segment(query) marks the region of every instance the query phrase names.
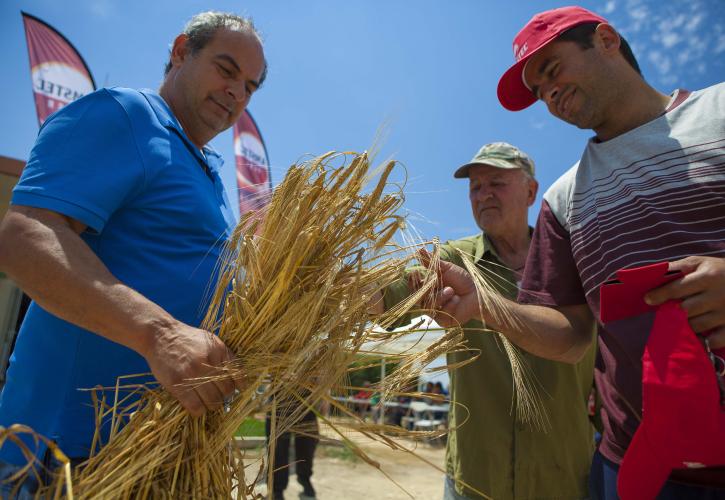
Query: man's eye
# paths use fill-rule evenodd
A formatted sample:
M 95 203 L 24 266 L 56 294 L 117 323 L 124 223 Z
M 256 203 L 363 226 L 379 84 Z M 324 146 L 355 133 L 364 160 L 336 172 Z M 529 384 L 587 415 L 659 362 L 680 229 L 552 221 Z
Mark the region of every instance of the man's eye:
M 548 73 L 549 78 L 553 78 L 558 74 L 559 64 L 557 63 L 552 66 Z
M 230 71 L 226 68 L 224 66 L 218 65 L 219 70 L 222 75 L 222 76 L 227 77 L 231 76 L 231 71 Z

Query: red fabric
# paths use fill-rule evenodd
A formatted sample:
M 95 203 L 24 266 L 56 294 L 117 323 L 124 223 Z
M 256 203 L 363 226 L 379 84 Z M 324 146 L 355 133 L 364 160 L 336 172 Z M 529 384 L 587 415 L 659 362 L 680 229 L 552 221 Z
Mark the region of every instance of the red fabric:
M 545 11 L 534 16 L 515 37 L 513 44 L 514 57 L 517 62 L 502 76 L 499 82 L 497 91 L 500 102 L 507 110 L 516 111 L 526 108 L 536 101 L 535 95 L 524 85 L 522 74 L 524 67 L 529 58 L 563 32 L 575 26 L 588 22 L 594 22 L 607 23 L 605 19 L 581 7 L 573 6 Z
M 690 327 L 686 313 L 676 301 L 658 306 L 642 359 L 642 420 L 624 456 L 618 475 L 618 493 L 622 500 L 654 499 L 674 469 L 711 467 L 725 465 L 725 407 L 720 404 L 720 395 L 715 370 L 701 341 Z M 643 301 L 643 295 L 648 291 L 682 275 L 667 274 L 668 262 L 638 268 L 621 270 L 617 273 L 620 283 L 603 285 L 601 289 L 601 320 L 605 322 L 640 314 L 650 309 Z
M 725 409 L 720 404 L 720 395 L 713 366 L 702 344 L 689 325 L 686 312 L 680 308 L 679 303 L 669 302 L 659 307 L 643 358 L 643 396 L 642 421 L 622 461 L 618 477 L 618 492 L 622 500 L 635 500 L 654 499 L 673 469 L 725 465 Z
M 603 284 L 600 289 L 600 317 L 602 322 L 606 323 L 641 314 L 656 309 L 656 307 L 647 305 L 644 301 L 644 294 L 650 290 L 681 277 L 681 273 L 668 273 L 669 264 L 664 262 L 631 269 L 623 269 L 616 272 L 617 280 Z
M 372 391 L 361 390 L 356 393 L 353 397 L 357 399 L 370 399 L 372 396 Z

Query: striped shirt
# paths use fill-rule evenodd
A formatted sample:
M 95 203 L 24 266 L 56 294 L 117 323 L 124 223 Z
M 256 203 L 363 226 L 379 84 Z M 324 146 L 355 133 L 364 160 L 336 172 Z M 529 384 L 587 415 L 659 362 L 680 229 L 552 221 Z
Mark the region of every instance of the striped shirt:
M 693 255 L 725 256 L 725 83 L 691 93 L 676 91 L 665 114 L 607 142 L 589 141 L 580 161 L 565 174 L 546 192 L 534 235 L 519 298 L 520 302 L 554 307 L 588 304 L 595 317 L 599 318 L 599 287 L 619 270 L 664 261 L 672 261 Z M 599 329 L 599 354 L 595 376 L 603 401 L 603 422 L 605 430 L 600 451 L 610 460 L 619 463 L 639 423 L 641 410 L 641 359 L 654 316 L 649 314 L 610 323 Z

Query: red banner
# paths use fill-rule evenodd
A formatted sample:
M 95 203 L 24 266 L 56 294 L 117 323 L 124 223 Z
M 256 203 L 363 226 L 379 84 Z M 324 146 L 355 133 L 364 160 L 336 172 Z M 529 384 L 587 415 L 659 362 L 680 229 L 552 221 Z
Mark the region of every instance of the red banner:
M 95 82 L 85 62 L 70 42 L 62 35 L 48 24 L 33 16 L 23 12 L 22 14 L 28 48 L 36 107 L 39 123 L 42 124 L 48 116 L 67 104 L 95 90 Z
M 271 196 L 271 179 L 267 151 L 258 128 L 250 113 L 246 109 L 233 128 L 234 148 L 236 163 L 236 171 L 240 216 L 250 211 L 256 211 L 266 206 Z

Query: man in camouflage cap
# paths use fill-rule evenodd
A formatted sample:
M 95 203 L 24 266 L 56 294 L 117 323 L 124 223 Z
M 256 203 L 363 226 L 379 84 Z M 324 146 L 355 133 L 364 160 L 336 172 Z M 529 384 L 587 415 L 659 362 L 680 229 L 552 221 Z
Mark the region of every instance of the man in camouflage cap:
M 545 422 L 539 427 L 517 421 L 510 362 L 498 339 L 477 319 L 463 324 L 465 340 L 472 351 L 449 354 L 448 364 L 464 361 L 480 352 L 477 360 L 451 371 L 449 429 L 446 458 L 447 475 L 444 496 L 446 500 L 482 498 L 481 494 L 497 499 L 556 498 L 583 498 L 587 496 L 587 478 L 593 446 L 593 431 L 588 418 L 587 401 L 592 384 L 594 355 L 591 351 L 577 366 L 545 360 L 521 351 L 522 357 L 541 386 L 540 395 Z M 484 277 L 506 297 L 514 300 L 526 261 L 532 230 L 528 225 L 528 209 L 535 201 L 538 185 L 534 177 L 534 162 L 521 150 L 503 141 L 484 145 L 471 161 L 455 169 L 454 178 L 469 178 L 469 195 L 473 216 L 482 232 L 466 238 L 448 242 L 441 247 L 441 259 L 464 267 L 458 248 L 475 263 Z M 405 279 L 387 288 L 382 300 L 386 309 L 392 307 L 410 293 Z

